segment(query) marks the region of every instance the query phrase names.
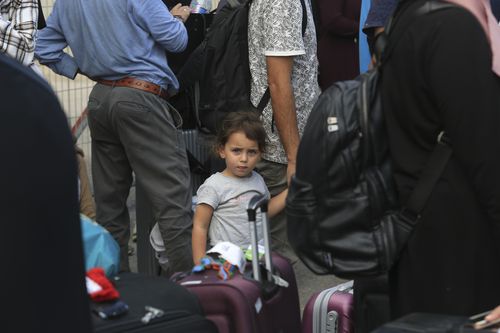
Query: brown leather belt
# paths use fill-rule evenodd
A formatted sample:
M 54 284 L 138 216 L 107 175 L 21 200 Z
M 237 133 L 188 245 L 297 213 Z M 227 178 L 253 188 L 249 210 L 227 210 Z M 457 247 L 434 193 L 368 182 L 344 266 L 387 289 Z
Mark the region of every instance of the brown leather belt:
M 134 78 L 127 77 L 122 79 L 112 81 L 114 80 L 95 79 L 95 81 L 101 84 L 114 87 L 128 87 L 133 88 L 155 94 L 164 99 L 168 100 L 170 96 L 167 91 L 160 86 L 149 82 Z

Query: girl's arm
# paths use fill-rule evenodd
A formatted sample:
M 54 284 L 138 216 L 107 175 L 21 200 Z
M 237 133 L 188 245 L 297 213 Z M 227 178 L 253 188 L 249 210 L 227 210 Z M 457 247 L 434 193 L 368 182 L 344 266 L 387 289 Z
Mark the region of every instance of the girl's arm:
M 213 208 L 206 204 L 198 204 L 196 208 L 193 221 L 192 242 L 192 251 L 194 264 L 196 265 L 200 264 L 200 259 L 205 256 L 206 252 L 206 247 L 208 230 L 211 220 L 213 212 Z
M 268 209 L 268 214 L 271 219 L 273 217 L 282 211 L 285 207 L 285 201 L 288 193 L 288 189 L 285 189 L 284 191 L 275 196 L 270 199 Z

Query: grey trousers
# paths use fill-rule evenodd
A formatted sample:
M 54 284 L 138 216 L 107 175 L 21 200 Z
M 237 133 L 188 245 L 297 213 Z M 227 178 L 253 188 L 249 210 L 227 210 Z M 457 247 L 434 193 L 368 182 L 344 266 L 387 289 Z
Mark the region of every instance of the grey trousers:
M 143 188 L 151 204 L 155 220 L 159 225 L 172 272 L 186 270 L 192 268 L 191 240 L 192 220 L 190 175 L 184 141 L 178 128 L 182 121 L 176 111 L 170 109 L 166 101 L 150 93 L 127 87 L 112 87 L 96 84 L 89 97 L 88 109 L 89 113 L 88 118 L 92 141 L 92 169 L 96 206 L 96 220 L 112 234 L 120 246 L 121 254 L 120 271 L 129 271 L 128 252 L 128 244 L 130 236 L 130 219 L 126 203 L 133 179 L 132 172 L 136 174 L 136 180 Z
M 288 187 L 287 182 L 287 165 L 274 162 L 262 159 L 258 164 L 256 168 L 259 174 L 263 177 L 265 182 L 272 197 L 280 193 Z M 291 247 L 288 241 L 286 215 L 284 210 L 270 220 L 270 224 L 271 242 L 273 250 L 290 259 L 292 263 L 297 262 L 298 258 Z

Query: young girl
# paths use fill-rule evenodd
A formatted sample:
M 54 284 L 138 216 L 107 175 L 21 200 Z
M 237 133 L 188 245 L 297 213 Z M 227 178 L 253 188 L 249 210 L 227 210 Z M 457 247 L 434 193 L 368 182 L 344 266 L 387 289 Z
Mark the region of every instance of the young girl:
M 192 238 L 193 259 L 195 264 L 199 264 L 199 260 L 205 255 L 208 235 L 210 247 L 222 241 L 228 241 L 242 247 L 247 247 L 250 243 L 250 226 L 246 211 L 249 200 L 256 194 L 266 194 L 269 198 L 269 192 L 262 177 L 253 170 L 265 148 L 266 134 L 257 114 L 249 111 L 231 112 L 224 120 L 216 138 L 215 148 L 220 157 L 225 160 L 226 168 L 208 178 L 200 187 L 197 193 L 198 201 L 194 216 Z M 284 210 L 287 191 L 284 191 L 270 200 L 268 210 L 269 218 Z M 257 238 L 261 240 L 260 227 L 260 215 L 257 220 L 259 233 Z

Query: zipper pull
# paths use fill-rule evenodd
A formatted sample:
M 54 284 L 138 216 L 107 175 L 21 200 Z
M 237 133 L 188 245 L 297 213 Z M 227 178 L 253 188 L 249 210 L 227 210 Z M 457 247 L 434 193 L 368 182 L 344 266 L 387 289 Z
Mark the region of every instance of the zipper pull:
M 145 306 L 146 314 L 141 318 L 141 322 L 146 325 L 149 324 L 150 321 L 155 318 L 158 318 L 164 315 L 164 311 L 160 309 L 155 308 L 150 306 Z

